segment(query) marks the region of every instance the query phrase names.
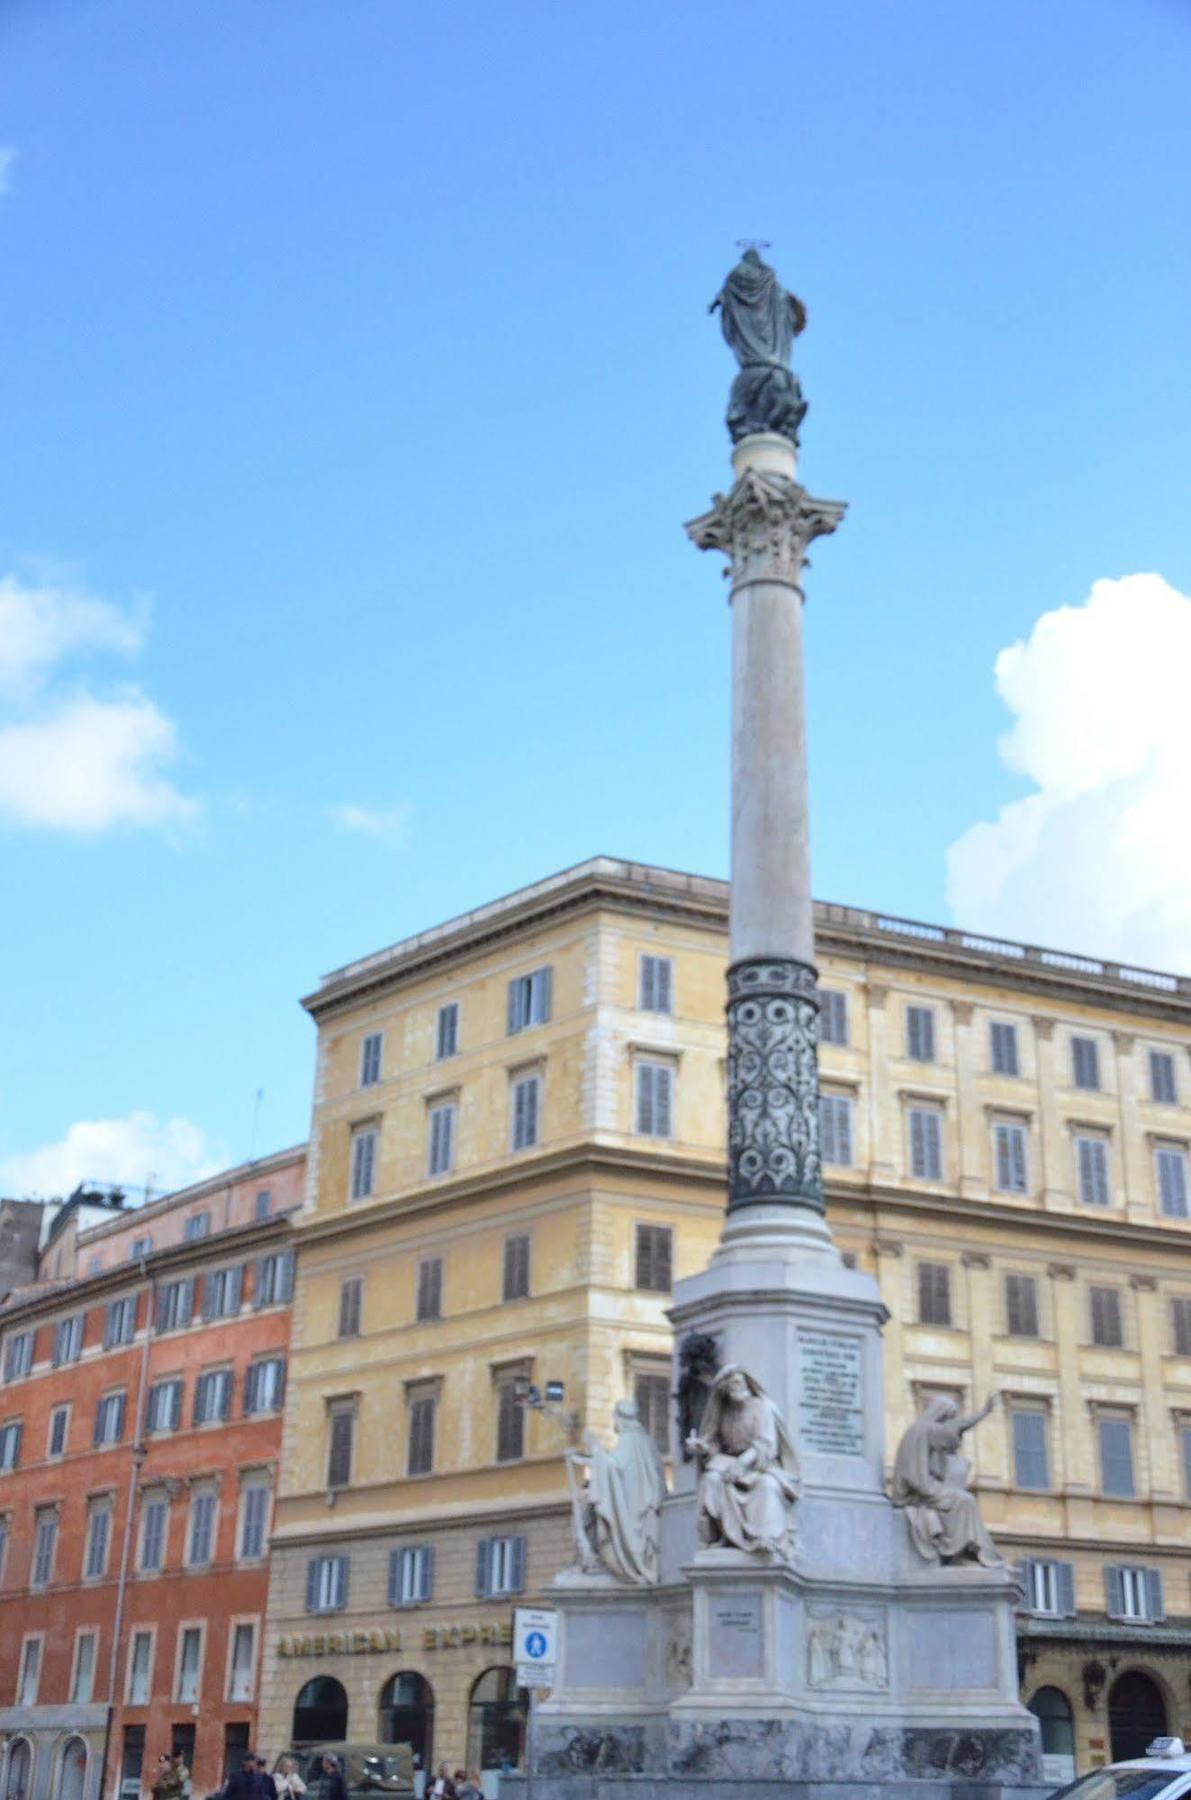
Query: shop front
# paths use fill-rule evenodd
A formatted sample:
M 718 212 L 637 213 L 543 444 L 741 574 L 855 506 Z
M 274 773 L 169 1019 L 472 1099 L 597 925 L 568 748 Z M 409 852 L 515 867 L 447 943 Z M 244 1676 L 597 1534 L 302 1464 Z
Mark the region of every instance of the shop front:
M 0 1733 L 4 1739 L 0 1759 L 0 1800 L 99 1800 L 102 1758 L 107 1718 L 106 1706 L 77 1704 L 63 1707 L 16 1707 L 0 1709 Z

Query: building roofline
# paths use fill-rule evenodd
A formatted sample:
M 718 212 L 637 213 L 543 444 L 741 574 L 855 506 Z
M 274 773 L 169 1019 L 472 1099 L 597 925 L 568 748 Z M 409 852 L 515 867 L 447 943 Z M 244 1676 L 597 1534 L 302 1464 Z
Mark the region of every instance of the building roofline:
M 329 972 L 301 1003 L 317 1020 L 369 995 L 420 976 L 442 961 L 468 956 L 562 916 L 604 903 L 725 929 L 730 885 L 724 880 L 598 855 Z M 1179 975 L 835 903 L 814 902 L 816 943 L 823 949 L 868 956 L 900 967 L 932 967 L 960 978 L 1011 985 L 1064 998 L 1162 1014 L 1191 1012 L 1191 976 Z
M 309 1145 L 303 1143 L 218 1172 L 185 1188 L 177 1190 L 139 1206 L 125 1206 L 111 1218 L 86 1227 L 77 1234 L 78 1246 L 92 1244 L 114 1234 L 121 1227 L 133 1222 L 138 1225 L 200 1200 L 213 1197 L 249 1179 L 262 1177 L 298 1162 L 305 1156 Z

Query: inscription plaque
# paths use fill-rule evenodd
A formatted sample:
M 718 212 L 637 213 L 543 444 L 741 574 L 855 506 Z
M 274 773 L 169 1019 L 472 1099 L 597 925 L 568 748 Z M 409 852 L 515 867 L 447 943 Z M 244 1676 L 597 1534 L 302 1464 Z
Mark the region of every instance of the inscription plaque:
M 713 1676 L 733 1678 L 756 1678 L 762 1676 L 764 1663 L 762 1638 L 761 1595 L 753 1590 L 713 1597 L 709 1606 L 710 1621 L 709 1661 Z
M 861 1387 L 861 1343 L 854 1337 L 824 1330 L 804 1329 L 799 1331 L 802 1378 L 801 1442 L 806 1449 L 822 1453 L 860 1455 L 864 1452 L 863 1415 Z

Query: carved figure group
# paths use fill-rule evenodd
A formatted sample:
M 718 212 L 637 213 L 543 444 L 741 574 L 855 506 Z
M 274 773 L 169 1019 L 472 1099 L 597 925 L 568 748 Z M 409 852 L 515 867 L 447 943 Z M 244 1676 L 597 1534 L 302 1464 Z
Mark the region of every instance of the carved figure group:
M 992 1568 L 1004 1563 L 985 1527 L 976 1498 L 967 1487 L 971 1464 L 960 1454 L 962 1436 L 989 1415 L 997 1399 L 994 1394 L 975 1415 L 960 1418 L 957 1402 L 946 1396 L 932 1396 L 920 1417 L 905 1431 L 895 1458 L 891 1499 L 905 1513 L 913 1542 L 925 1560 L 947 1563 L 971 1560 Z
M 808 1661 L 808 1679 L 811 1686 L 853 1685 L 880 1688 L 887 1685 L 887 1659 L 883 1634 L 877 1622 L 853 1614 L 841 1613 L 812 1620 L 807 1637 Z
M 577 1499 L 576 1537 L 580 1568 L 601 1568 L 618 1580 L 635 1585 L 656 1584 L 660 1575 L 660 1507 L 666 1491 L 663 1467 L 653 1439 L 640 1420 L 634 1401 L 618 1401 L 613 1412 L 614 1446 L 602 1447 L 589 1432 L 582 1449 L 568 1449 L 568 1464 L 587 1468 L 586 1488 Z
M 698 1432 L 687 1441 L 699 1467 L 697 1502 L 700 1540 L 706 1547 L 722 1546 L 788 1559 L 795 1544 L 794 1508 L 799 1486 L 799 1469 L 795 1448 L 780 1413 L 754 1377 L 738 1365 L 729 1364 L 716 1375 Z

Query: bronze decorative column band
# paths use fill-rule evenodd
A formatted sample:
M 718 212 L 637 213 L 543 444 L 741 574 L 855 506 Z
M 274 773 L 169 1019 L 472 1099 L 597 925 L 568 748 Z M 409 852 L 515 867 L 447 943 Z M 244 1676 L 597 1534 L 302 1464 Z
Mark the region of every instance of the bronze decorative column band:
M 728 1108 L 729 1210 L 756 1203 L 796 1205 L 823 1212 L 819 1102 L 817 972 L 811 965 L 789 958 L 759 958 L 737 962 L 728 970 Z

